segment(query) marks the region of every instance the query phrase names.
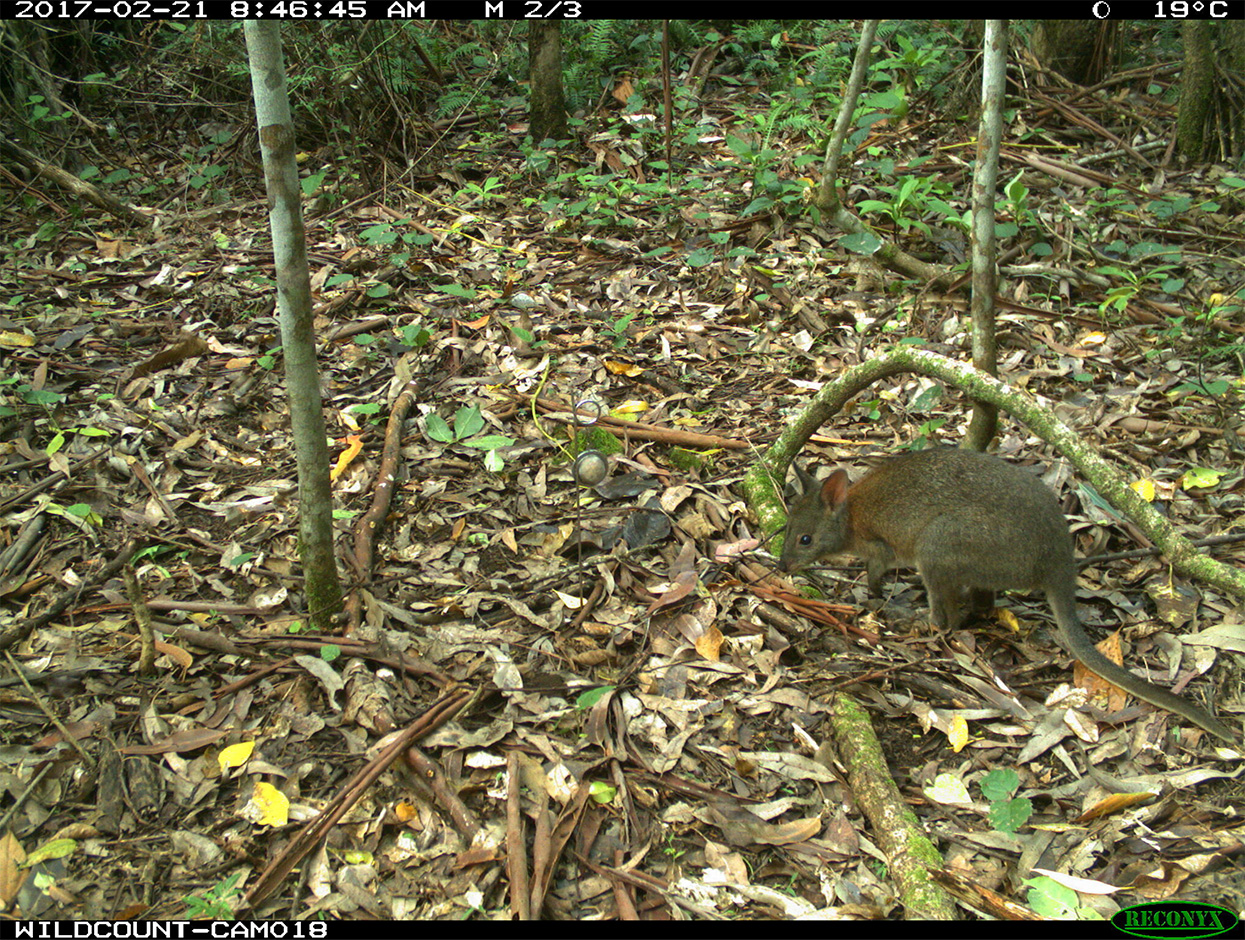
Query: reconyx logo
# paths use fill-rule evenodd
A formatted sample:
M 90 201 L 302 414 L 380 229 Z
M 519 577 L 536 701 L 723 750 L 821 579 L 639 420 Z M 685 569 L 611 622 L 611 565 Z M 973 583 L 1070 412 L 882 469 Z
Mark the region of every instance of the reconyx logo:
M 1188 940 L 1213 937 L 1234 929 L 1240 921 L 1232 910 L 1201 903 L 1159 902 L 1133 906 L 1120 910 L 1112 916 L 1111 923 L 1121 931 L 1136 937 Z

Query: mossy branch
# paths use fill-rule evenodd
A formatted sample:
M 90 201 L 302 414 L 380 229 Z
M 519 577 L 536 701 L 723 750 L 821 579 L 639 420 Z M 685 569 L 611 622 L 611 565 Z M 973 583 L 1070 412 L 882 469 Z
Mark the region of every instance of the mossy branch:
M 889 770 L 883 749 L 861 704 L 841 691 L 832 697 L 832 723 L 840 760 L 844 764 L 853 796 L 872 825 L 880 847 L 887 857 L 907 918 L 949 920 L 957 918 L 954 901 L 931 876 L 931 871 L 944 867 L 944 861 L 897 787 Z

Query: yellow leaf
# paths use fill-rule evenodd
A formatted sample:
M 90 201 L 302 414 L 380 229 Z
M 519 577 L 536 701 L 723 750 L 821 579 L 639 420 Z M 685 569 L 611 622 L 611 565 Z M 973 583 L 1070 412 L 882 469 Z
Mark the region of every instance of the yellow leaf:
M 222 773 L 245 764 L 250 757 L 255 747 L 255 741 L 245 741 L 224 748 L 218 756 L 218 762 Z
M 22 333 L 5 330 L 0 330 L 0 346 L 28 348 L 34 346 L 35 342 L 35 337 Z
M 643 374 L 644 370 L 636 364 L 619 360 L 606 359 L 603 364 L 611 374 L 635 377 Z
M 335 481 L 348 467 L 353 460 L 361 451 L 363 447 L 362 437 L 355 435 L 351 435 L 346 438 L 348 446 L 339 455 L 330 475 L 331 481 Z
M 649 408 L 648 404 L 642 401 L 630 400 L 620 404 L 618 407 L 612 410 L 612 414 L 616 416 L 621 416 L 641 414 L 647 412 Z
M 954 752 L 958 753 L 967 745 L 969 738 L 969 732 L 966 719 L 961 715 L 954 715 L 949 723 L 947 731 L 948 740 Z
M 1146 502 L 1153 502 L 1156 495 L 1156 490 L 1155 481 L 1150 478 L 1145 478 L 1136 480 L 1129 484 L 1131 489 L 1138 493 Z
M 258 780 L 255 784 L 250 809 L 247 816 L 262 825 L 275 826 L 283 826 L 288 822 L 289 800 L 281 791 L 271 784 Z

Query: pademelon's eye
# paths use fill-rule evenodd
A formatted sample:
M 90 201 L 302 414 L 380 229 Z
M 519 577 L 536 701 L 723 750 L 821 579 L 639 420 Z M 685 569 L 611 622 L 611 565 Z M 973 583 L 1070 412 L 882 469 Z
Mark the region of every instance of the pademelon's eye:
M 803 534 L 800 538 L 800 543 L 802 546 L 807 545 L 811 543 L 811 536 L 807 534 Z

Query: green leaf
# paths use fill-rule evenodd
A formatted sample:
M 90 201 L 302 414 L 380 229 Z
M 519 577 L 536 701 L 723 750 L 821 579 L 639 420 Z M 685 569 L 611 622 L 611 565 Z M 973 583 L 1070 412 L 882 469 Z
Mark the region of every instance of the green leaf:
M 882 241 L 877 236 L 870 232 L 847 234 L 838 240 L 842 247 L 849 251 L 866 256 L 870 256 L 876 253 L 882 245 Z
M 1037 913 L 1049 918 L 1066 919 L 1074 918 L 1079 904 L 1079 897 L 1075 891 L 1060 884 L 1047 876 L 1041 876 L 1033 879 L 1025 879 L 1025 884 L 1029 886 L 1027 897 L 1030 907 Z
M 91 520 L 95 514 L 93 509 L 89 504 L 81 503 L 77 503 L 66 506 L 66 512 L 69 514 L 85 520 Z
M 307 196 L 313 195 L 320 187 L 326 176 L 326 172 L 321 172 L 301 179 L 301 186 L 303 194 Z
M 475 406 L 463 406 L 457 411 L 454 421 L 454 434 L 456 439 L 461 440 L 475 435 L 483 429 L 485 422 L 480 409 Z
M 613 692 L 617 686 L 609 685 L 603 685 L 590 689 L 580 694 L 575 700 L 575 708 L 582 710 L 588 710 L 592 708 L 605 696 Z
M 390 244 L 396 240 L 397 235 L 389 223 L 382 223 L 365 228 L 360 234 L 360 238 L 368 244 L 377 245 Z
M 447 423 L 438 414 L 431 413 L 425 417 L 425 425 L 426 431 L 429 437 L 436 441 L 444 443 L 453 443 L 455 438 Z
M 492 434 L 459 441 L 463 445 L 479 449 L 494 451 L 500 448 L 513 446 L 516 442 L 513 438 L 496 434 Z
M 44 389 L 36 390 L 28 389 L 23 392 L 23 400 L 29 404 L 50 405 L 58 404 L 64 400 L 64 396 L 56 392 Z
M 994 829 L 1000 832 L 1013 833 L 1026 823 L 1032 814 L 1033 810 L 1031 802 L 1026 798 L 1015 798 L 991 803 L 989 814 L 990 821 Z
M 983 797 L 990 802 L 1010 798 L 1018 789 L 1020 782 L 1019 777 L 1015 770 L 1008 768 L 1000 768 L 991 771 L 981 779 L 980 786 Z
M 944 390 L 942 384 L 934 383 L 923 390 L 913 401 L 910 406 L 910 409 L 915 412 L 921 412 L 928 411 L 933 405 L 939 401 L 943 394 Z
M 406 345 L 416 348 L 422 347 L 430 340 L 431 336 L 430 331 L 418 324 L 407 324 L 402 329 L 402 342 Z
M 602 804 L 608 804 L 614 801 L 617 795 L 617 788 L 603 781 L 598 780 L 590 782 L 589 793 L 590 798 L 595 802 Z
M 856 208 L 860 213 L 879 212 L 886 212 L 890 210 L 892 204 L 872 199 L 867 199 L 856 202 Z
M 75 839 L 61 838 L 52 840 L 36 848 L 28 854 L 19 867 L 24 868 L 30 868 L 44 863 L 50 860 L 65 858 L 77 851 L 78 843 Z
M 1222 471 L 1201 467 L 1195 467 L 1185 472 L 1181 478 L 1181 486 L 1187 490 L 1213 487 L 1219 484 L 1223 475 Z

